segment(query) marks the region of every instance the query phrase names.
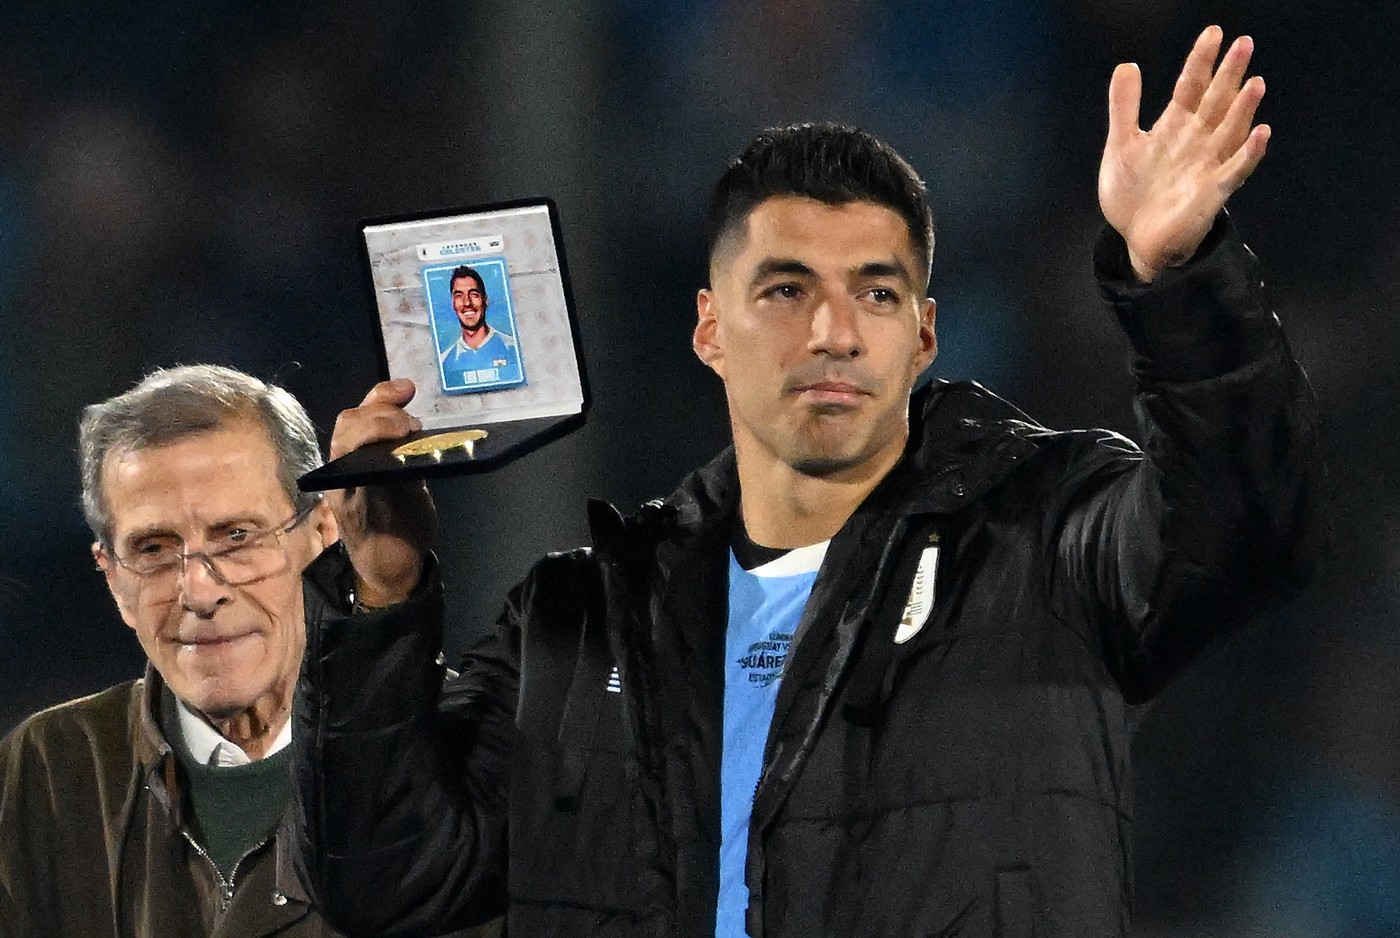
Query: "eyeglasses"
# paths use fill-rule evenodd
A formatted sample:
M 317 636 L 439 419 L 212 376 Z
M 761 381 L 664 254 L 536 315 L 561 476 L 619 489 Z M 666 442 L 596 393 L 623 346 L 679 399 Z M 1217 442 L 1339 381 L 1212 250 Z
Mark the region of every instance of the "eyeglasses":
M 232 526 L 210 538 L 206 550 L 183 552 L 181 540 L 171 536 L 147 537 L 120 551 L 113 549 L 112 555 L 118 566 L 151 583 L 174 583 L 176 572 L 184 573 L 190 560 L 197 559 L 204 563 L 216 580 L 225 586 L 240 586 L 284 572 L 287 560 L 281 537 L 299 526 L 318 504 L 314 502 L 298 511 L 284 523 L 267 528 L 253 530 Z

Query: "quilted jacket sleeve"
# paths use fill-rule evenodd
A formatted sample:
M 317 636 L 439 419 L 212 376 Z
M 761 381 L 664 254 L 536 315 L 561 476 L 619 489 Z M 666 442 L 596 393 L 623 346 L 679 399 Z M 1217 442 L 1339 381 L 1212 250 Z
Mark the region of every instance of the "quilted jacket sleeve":
M 349 563 L 337 545 L 314 563 L 305 576 L 308 646 L 297 697 L 294 735 L 298 873 L 327 917 L 351 938 L 438 934 L 487 920 L 504 910 L 505 829 L 507 782 L 518 674 L 512 640 L 515 603 L 503 613 L 501 626 L 468 655 L 462 673 L 445 682 L 441 655 L 443 602 L 435 565 L 424 574 L 425 585 L 403 605 L 351 616 L 337 590 Z
M 1147 700 L 1207 643 L 1246 624 L 1266 606 L 1297 593 L 1317 570 L 1323 543 L 1322 468 L 1315 397 L 1265 299 L 1255 259 L 1223 213 L 1195 257 L 1186 267 L 1168 271 L 1150 286 L 1134 283 L 1122 239 L 1110 230 L 1100 240 L 1095 259 L 1100 286 L 1133 346 L 1137 412 L 1144 432 L 1142 455 L 1122 441 L 1099 441 L 1098 468 L 1075 491 L 1052 527 L 1057 560 L 1053 582 L 1063 615 L 1092 624 L 1105 661 L 1130 701 Z

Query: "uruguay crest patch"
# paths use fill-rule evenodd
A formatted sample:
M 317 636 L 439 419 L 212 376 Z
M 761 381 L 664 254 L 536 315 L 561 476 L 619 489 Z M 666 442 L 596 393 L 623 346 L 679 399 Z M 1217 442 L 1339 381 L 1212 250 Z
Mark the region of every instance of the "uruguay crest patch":
M 922 551 L 905 608 L 894 638 L 895 644 L 903 644 L 913 637 L 924 627 L 932 611 L 935 598 L 935 586 L 939 552 L 938 534 L 929 534 L 929 546 Z

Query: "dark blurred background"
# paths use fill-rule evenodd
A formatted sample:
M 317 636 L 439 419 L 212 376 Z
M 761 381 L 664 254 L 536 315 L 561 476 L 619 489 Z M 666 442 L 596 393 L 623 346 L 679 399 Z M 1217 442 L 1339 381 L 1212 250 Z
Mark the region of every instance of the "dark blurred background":
M 125 389 L 154 365 L 223 362 L 281 382 L 302 399 L 323 431 L 376 380 L 368 292 L 358 253 L 356 220 L 366 216 L 548 193 L 560 204 L 595 401 L 586 429 L 496 474 L 434 484 L 444 520 L 454 653 L 490 622 L 504 594 L 541 552 L 582 543 L 585 495 L 631 504 L 663 493 L 727 441 L 720 387 L 688 351 L 694 292 L 704 281 L 701 221 L 708 188 L 726 160 L 761 126 L 814 118 L 858 123 L 889 140 L 927 176 L 940 228 L 933 291 L 940 301 L 938 377 L 976 377 L 1052 426 L 1105 425 L 1134 435 L 1124 343 L 1098 304 L 1089 271 L 1107 79 L 1115 62 L 1137 60 L 1145 73 L 1144 121 L 1160 112 L 1190 41 L 1209 22 L 1257 38 L 1255 67 L 1270 83 L 1260 116 L 1276 129 L 1267 160 L 1231 204 L 1242 232 L 1262 258 L 1272 297 L 1326 409 L 1334 538 L 1330 568 L 1314 592 L 1222 646 L 1141 713 L 1137 741 L 1139 934 L 1146 936 L 1400 935 L 1400 644 L 1394 624 L 1400 568 L 1400 493 L 1396 493 L 1399 325 L 1388 301 L 1399 266 L 1396 5 L 1208 0 L 699 0 L 690 4 L 611 0 L 541 3 L 201 0 L 7 0 L 0 13 L 0 729 L 36 709 L 135 675 L 143 660 L 94 571 L 78 506 L 74 430 L 80 407 Z

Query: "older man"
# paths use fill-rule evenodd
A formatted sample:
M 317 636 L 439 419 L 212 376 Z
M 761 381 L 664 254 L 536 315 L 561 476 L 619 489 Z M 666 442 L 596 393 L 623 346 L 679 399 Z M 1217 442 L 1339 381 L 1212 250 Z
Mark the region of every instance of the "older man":
M 34 715 L 0 743 L 0 935 L 53 938 L 223 936 L 323 936 L 336 934 L 310 905 L 285 860 L 292 696 L 305 645 L 301 571 L 338 536 L 334 516 L 316 498 L 296 492 L 295 478 L 322 463 L 313 424 L 289 392 L 228 368 L 192 366 L 154 372 L 128 392 L 87 409 L 79 427 L 84 511 L 95 538 L 92 551 L 125 623 L 133 629 L 150 662 L 144 677 Z

